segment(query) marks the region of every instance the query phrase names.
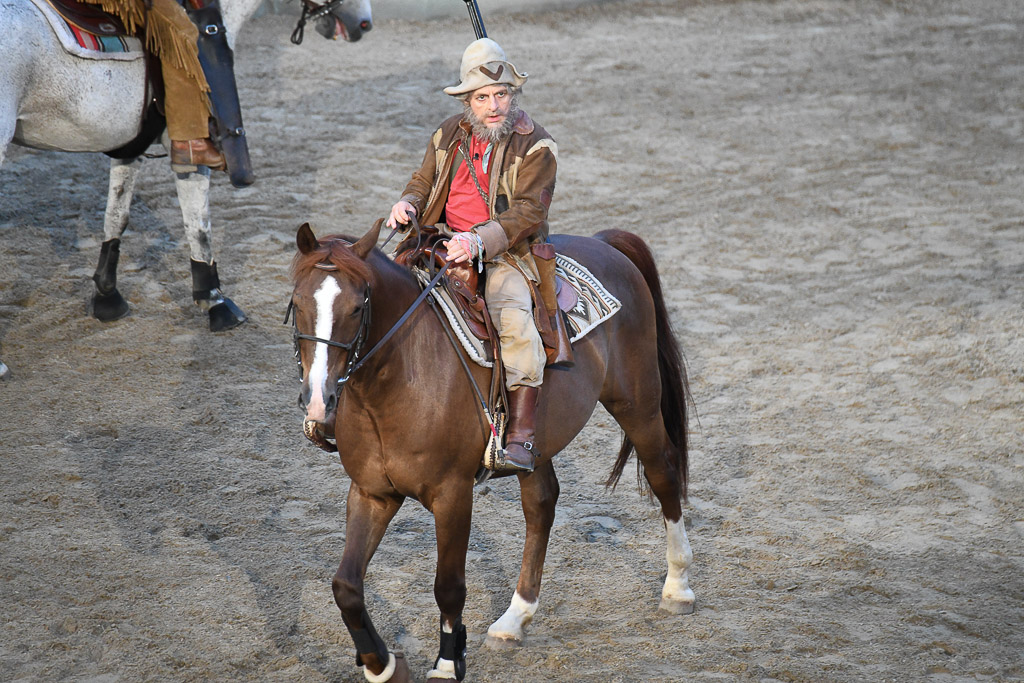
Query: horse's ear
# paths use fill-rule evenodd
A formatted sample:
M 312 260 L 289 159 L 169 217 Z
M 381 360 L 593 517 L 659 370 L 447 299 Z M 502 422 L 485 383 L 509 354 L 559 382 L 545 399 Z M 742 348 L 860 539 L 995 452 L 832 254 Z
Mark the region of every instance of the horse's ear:
M 367 256 L 376 244 L 378 240 L 381 228 L 385 218 L 379 218 L 369 232 L 368 232 L 353 245 L 352 249 L 361 259 L 365 260 Z
M 302 254 L 307 254 L 319 249 L 320 245 L 313 232 L 308 222 L 306 222 L 299 227 L 296 239 L 297 247 Z

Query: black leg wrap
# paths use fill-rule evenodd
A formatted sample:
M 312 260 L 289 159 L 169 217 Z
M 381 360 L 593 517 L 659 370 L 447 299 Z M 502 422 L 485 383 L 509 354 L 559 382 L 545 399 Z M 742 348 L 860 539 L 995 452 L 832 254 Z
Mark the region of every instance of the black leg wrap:
M 215 293 L 219 295 L 220 283 L 216 263 L 207 264 L 207 263 L 190 259 L 193 288 L 193 298 L 195 302 L 212 299 L 215 295 L 214 290 L 219 290 Z
M 219 332 L 234 328 L 246 321 L 247 317 L 241 309 L 221 292 L 216 263 L 208 264 L 190 259 L 193 285 L 193 301 L 208 312 L 210 329 L 214 332 Z
M 387 647 L 375 630 L 365 607 L 360 616 L 362 628 L 354 629 L 346 625 L 357 649 L 356 660 L 356 666 L 364 666 L 361 654 L 375 654 L 379 660 L 386 665 L 389 660 Z
M 120 240 L 116 238 L 102 243 L 99 262 L 93 277 L 96 288 L 92 301 L 92 315 L 103 322 L 112 321 L 123 317 L 129 313 L 129 306 L 116 287 Z
M 440 645 L 438 657 L 435 661 L 434 666 L 435 670 L 441 658 L 454 662 L 456 679 L 462 681 L 466 674 L 467 636 L 466 628 L 459 619 L 456 623 L 452 633 L 448 633 L 443 630 L 443 617 L 440 632 Z

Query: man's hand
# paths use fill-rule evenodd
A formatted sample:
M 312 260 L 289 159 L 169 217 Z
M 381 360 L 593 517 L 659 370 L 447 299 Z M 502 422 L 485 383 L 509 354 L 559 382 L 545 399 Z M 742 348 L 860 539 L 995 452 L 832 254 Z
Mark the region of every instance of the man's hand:
M 447 259 L 448 262 L 462 263 L 470 260 L 479 255 L 479 244 L 475 235 L 471 233 L 461 233 L 455 235 L 445 243 L 448 250 Z
M 410 219 L 410 215 L 415 216 L 417 212 L 415 207 L 407 201 L 401 200 L 394 204 L 391 210 L 390 215 L 386 223 L 387 227 L 393 229 L 399 224 L 408 225 Z

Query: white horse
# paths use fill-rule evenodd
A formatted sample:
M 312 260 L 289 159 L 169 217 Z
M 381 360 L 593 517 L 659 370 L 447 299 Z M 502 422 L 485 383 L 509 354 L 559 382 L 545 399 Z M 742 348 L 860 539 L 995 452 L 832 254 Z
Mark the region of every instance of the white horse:
M 139 53 L 89 53 L 69 49 L 59 36 L 61 30 L 71 36 L 63 25 L 46 18 L 54 13 L 44 0 L 0 0 L 0 167 L 9 142 L 26 147 L 73 152 L 107 152 L 124 146 L 139 135 L 150 92 L 147 82 L 145 61 Z M 176 187 L 192 258 L 194 301 L 209 313 L 211 330 L 218 331 L 237 326 L 246 320 L 244 313 L 221 293 L 215 265 L 196 273 L 196 264 L 214 264 L 208 201 L 210 170 L 200 166 L 196 172 L 176 174 Z M 115 287 L 119 241 L 128 224 L 129 209 L 142 157 L 123 159 L 111 159 L 109 190 L 104 221 L 104 245 L 94 279 L 97 287 L 91 309 L 95 318 L 112 321 L 127 314 L 128 306 Z M 335 0 L 325 7 L 303 0 L 302 26 L 308 16 L 316 21 L 317 31 L 327 37 L 356 41 L 372 28 L 370 0 Z M 224 26 L 231 48 L 242 25 L 256 10 L 263 0 L 220 0 Z M 7 367 L 0 361 L 0 378 L 7 374 Z

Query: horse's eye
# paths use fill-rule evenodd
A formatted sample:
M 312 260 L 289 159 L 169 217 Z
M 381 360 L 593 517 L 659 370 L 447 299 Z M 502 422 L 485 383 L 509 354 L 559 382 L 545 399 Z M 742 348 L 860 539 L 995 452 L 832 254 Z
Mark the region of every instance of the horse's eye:
M 362 306 L 360 305 L 354 308 L 349 317 L 355 317 L 362 314 Z

